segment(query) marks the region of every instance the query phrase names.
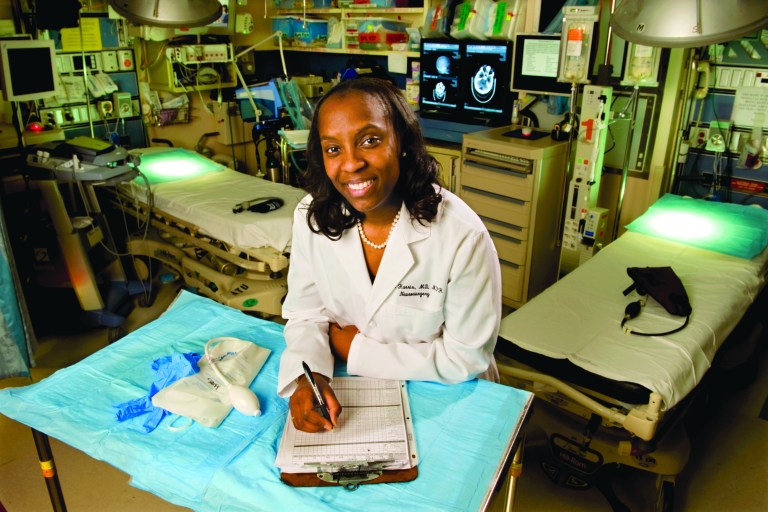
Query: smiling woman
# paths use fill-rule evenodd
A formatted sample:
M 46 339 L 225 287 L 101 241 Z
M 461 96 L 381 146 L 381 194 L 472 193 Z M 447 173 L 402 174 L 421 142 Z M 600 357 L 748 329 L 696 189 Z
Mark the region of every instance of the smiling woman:
M 454 383 L 479 377 L 498 378 L 493 353 L 501 312 L 500 270 L 496 252 L 488 232 L 477 215 L 461 200 L 438 184 L 438 163 L 427 153 L 420 125 L 402 93 L 389 82 L 369 77 L 341 82 L 321 99 L 315 110 L 307 145 L 308 168 L 303 185 L 309 194 L 295 210 L 287 296 L 284 305 L 286 349 L 281 359 L 278 393 L 290 397 L 291 416 L 297 429 L 314 432 L 332 428 L 342 409 L 330 386 L 335 360 L 346 364 L 347 373 L 369 377 Z M 314 370 L 315 380 L 331 416 L 327 420 L 314 409 L 313 392 L 302 370 L 303 360 Z

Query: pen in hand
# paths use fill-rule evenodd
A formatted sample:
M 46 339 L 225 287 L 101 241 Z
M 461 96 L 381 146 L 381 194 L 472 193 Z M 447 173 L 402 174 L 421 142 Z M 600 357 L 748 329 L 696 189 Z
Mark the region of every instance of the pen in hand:
M 318 403 L 322 416 L 327 420 L 333 424 L 326 404 L 321 394 L 311 371 L 309 367 L 306 362 L 302 361 L 302 365 L 306 376 L 314 392 L 315 398 Z

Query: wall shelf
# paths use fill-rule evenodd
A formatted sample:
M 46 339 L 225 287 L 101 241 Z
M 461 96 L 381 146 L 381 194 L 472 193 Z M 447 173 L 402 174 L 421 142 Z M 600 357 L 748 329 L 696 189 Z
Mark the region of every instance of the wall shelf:
M 381 56 L 398 55 L 404 55 L 407 57 L 419 58 L 419 52 L 408 51 L 410 52 L 381 50 L 367 50 L 355 48 L 332 48 L 320 47 L 298 46 L 284 46 L 282 51 L 305 52 L 341 54 L 355 54 Z M 278 50 L 278 46 L 274 46 L 273 49 Z
M 298 14 L 319 14 L 361 15 L 376 16 L 380 14 L 393 14 L 400 15 L 423 14 L 425 9 L 421 7 L 405 8 L 371 8 L 367 6 L 363 8 L 356 8 L 352 7 L 346 8 L 309 8 L 305 10 L 301 8 L 283 9 L 276 9 L 277 15 Z

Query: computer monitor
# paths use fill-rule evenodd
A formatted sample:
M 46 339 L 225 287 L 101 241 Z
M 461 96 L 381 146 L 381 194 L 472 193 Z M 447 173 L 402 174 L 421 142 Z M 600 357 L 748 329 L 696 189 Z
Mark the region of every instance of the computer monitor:
M 201 27 L 175 29 L 174 33 L 177 35 L 204 35 L 208 34 L 219 35 L 229 35 L 235 33 L 236 0 L 218 0 L 222 5 L 222 16 L 209 24 Z
M 62 93 L 56 65 L 56 52 L 53 40 L 30 40 L 8 40 L 0 41 L 0 66 L 2 70 L 2 84 L 3 98 L 8 101 L 29 101 L 49 98 Z
M 419 103 L 421 116 L 434 119 L 459 120 L 462 98 L 462 86 L 460 79 L 462 48 L 462 44 L 458 41 L 446 39 L 423 39 L 420 49 L 420 70 Z
M 511 43 L 504 41 L 466 41 L 463 51 L 461 78 L 463 90 L 463 98 L 462 105 L 464 122 L 471 124 L 480 124 L 488 126 L 501 126 L 509 123 L 511 119 L 512 95 L 510 88 L 510 83 L 512 52 Z
M 512 90 L 537 95 L 571 95 L 571 84 L 557 81 L 561 39 L 561 34 L 517 34 L 514 43 L 514 54 L 512 70 Z

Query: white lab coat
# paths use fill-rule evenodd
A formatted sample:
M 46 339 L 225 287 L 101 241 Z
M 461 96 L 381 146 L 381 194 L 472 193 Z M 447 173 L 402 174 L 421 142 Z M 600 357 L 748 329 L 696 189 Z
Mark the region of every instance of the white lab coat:
M 355 337 L 348 357 L 347 372 L 353 375 L 393 379 L 434 381 L 452 383 L 468 380 L 486 372 L 486 376 L 497 376 L 493 354 L 501 318 L 501 279 L 497 253 L 488 232 L 477 215 L 462 201 L 449 191 L 442 190 L 443 199 L 435 220 L 425 226 L 412 219 L 403 205 L 400 219 L 391 234 L 375 279 L 371 284 L 364 257 L 362 243 L 355 227 L 346 230 L 336 242 L 309 230 L 306 219 L 307 196 L 297 207 L 294 214 L 291 261 L 288 273 L 288 293 L 283 307 L 286 347 L 281 359 L 278 382 L 279 396 L 290 396 L 295 388 L 295 379 L 303 373 L 301 362 L 305 360 L 313 371 L 332 377 L 334 361 L 328 338 L 329 323 L 335 322 L 342 326 L 355 325 L 360 331 Z

